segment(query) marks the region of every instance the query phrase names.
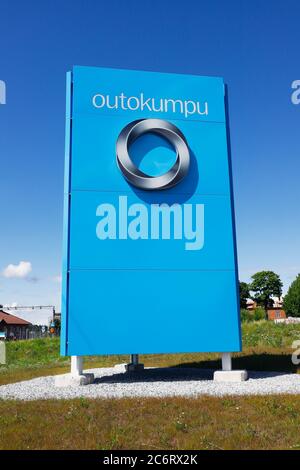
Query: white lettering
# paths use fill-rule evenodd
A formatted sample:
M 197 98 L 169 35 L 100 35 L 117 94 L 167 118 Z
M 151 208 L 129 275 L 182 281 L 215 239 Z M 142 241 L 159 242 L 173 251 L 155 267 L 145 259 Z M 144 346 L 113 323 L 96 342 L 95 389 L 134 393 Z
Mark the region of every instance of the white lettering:
M 136 216 L 130 223 L 128 229 L 128 234 L 130 238 L 134 240 L 139 239 L 148 239 L 148 212 L 146 207 L 142 204 L 134 204 L 129 207 L 128 214 L 130 216 Z
M 6 104 L 6 85 L 4 81 L 2 80 L 0 80 L 0 104 Z
M 204 244 L 204 229 L 203 231 L 204 223 L 204 204 L 196 204 L 193 208 L 193 205 L 189 204 L 184 204 L 184 234 L 186 239 L 190 241 L 185 244 L 186 250 L 199 250 L 203 248 Z M 195 208 L 195 226 L 193 229 L 193 210 Z
M 128 107 L 130 110 L 134 110 L 138 109 L 140 105 L 139 100 L 138 98 L 133 96 L 133 97 L 128 98 Z M 133 101 L 135 101 L 135 106 L 134 106 L 130 104 Z
M 176 105 L 179 105 L 179 109 L 178 112 L 183 113 L 183 103 L 181 100 L 165 99 L 164 104 L 165 102 L 165 112 L 168 112 L 168 106 L 169 102 L 172 106 L 171 108 L 173 113 L 175 113 L 177 109 L 176 110 Z M 178 109 L 178 106 L 177 107 Z
M 185 102 L 185 113 L 184 111 L 185 117 L 188 117 L 189 114 L 194 114 L 196 111 L 196 103 L 190 100 Z
M 170 206 L 167 204 L 152 204 L 151 207 L 151 238 L 156 239 L 160 239 L 160 232 L 163 239 L 171 239 L 171 213 L 173 216 L 173 224 L 174 228 L 173 232 L 174 236 L 174 239 L 182 239 L 182 210 L 180 204 L 174 204 Z
M 97 108 L 102 108 L 105 104 L 105 100 L 104 96 L 100 94 L 97 94 L 93 96 L 93 106 Z M 99 99 L 101 99 L 101 104 L 99 103 Z
M 98 238 L 102 240 L 109 239 L 116 239 L 116 211 L 114 206 L 110 204 L 102 204 L 97 207 L 96 215 L 103 218 L 97 223 L 96 230 L 96 234 Z
M 291 98 L 292 103 L 296 105 L 300 104 L 300 80 L 294 80 L 292 83 L 291 87 L 296 90 L 292 93 Z
M 151 99 L 151 98 L 146 99 L 146 101 L 144 101 L 144 95 L 145 94 L 141 93 L 141 110 L 145 110 L 144 109 L 146 106 L 148 110 L 151 111 L 151 109 L 149 103 Z
M 133 96 L 127 97 L 123 92 L 118 96 L 111 97 L 110 95 L 96 94 L 92 97 L 92 105 L 98 109 L 105 107 L 109 109 L 118 109 L 134 111 L 138 110 L 143 111 L 145 110 L 155 112 L 174 113 L 183 115 L 186 118 L 195 114 L 204 115 L 208 115 L 208 103 L 190 100 L 186 100 L 166 98 L 159 98 L 147 97 L 146 99 L 143 92 L 138 96 Z
M 114 239 L 119 239 L 124 240 L 128 238 L 134 240 L 145 240 L 149 239 L 156 240 L 168 240 L 172 239 L 185 241 L 185 249 L 189 251 L 193 251 L 202 249 L 204 245 L 204 204 L 175 204 L 169 205 L 165 203 L 161 204 L 150 204 L 150 214 L 147 206 L 141 203 L 136 203 L 128 206 L 127 196 L 120 196 L 118 202 L 118 207 L 108 203 L 100 204 L 96 210 L 96 216 L 101 218 L 96 227 L 96 235 L 99 240 Z

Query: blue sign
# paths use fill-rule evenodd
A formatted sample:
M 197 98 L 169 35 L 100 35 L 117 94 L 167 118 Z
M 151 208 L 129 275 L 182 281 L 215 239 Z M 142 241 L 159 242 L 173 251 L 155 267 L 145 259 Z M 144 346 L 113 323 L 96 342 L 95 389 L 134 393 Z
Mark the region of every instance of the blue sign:
M 190 352 L 232 352 L 241 350 L 236 249 L 231 174 L 225 101 L 225 87 L 222 78 L 86 67 L 74 67 L 67 77 L 67 103 L 64 212 L 64 245 L 61 354 L 67 355 L 120 354 Z

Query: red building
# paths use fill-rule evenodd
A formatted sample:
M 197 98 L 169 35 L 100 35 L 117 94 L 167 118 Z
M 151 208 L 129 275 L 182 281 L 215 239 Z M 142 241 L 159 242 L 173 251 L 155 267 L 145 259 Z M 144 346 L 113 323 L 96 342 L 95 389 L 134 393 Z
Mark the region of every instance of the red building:
M 268 319 L 271 320 L 285 319 L 286 318 L 286 314 L 284 310 L 280 307 L 273 307 L 275 308 L 268 309 L 267 314 L 268 312 Z
M 29 329 L 31 323 L 25 320 L 10 314 L 0 309 L 0 332 L 4 332 L 6 339 L 28 339 Z
M 267 312 L 268 320 L 274 321 L 275 320 L 281 320 L 286 318 L 286 314 L 282 307 L 283 307 L 283 303 L 282 299 L 278 299 L 277 298 L 273 299 L 273 307 L 268 309 Z M 257 302 L 252 300 L 253 299 L 248 299 L 247 304 L 247 309 L 250 311 L 254 311 L 257 307 Z

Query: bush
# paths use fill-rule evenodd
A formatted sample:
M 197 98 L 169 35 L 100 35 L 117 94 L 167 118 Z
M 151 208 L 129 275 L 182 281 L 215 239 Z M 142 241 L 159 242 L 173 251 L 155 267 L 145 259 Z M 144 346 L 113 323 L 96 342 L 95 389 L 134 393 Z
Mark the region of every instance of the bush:
M 276 324 L 272 321 L 260 320 L 262 321 L 248 322 L 244 322 L 242 326 L 243 338 L 243 347 L 252 347 L 261 346 L 259 347 L 291 348 L 294 340 L 299 338 L 300 334 L 300 324 Z
M 283 307 L 286 312 L 286 316 L 299 317 L 300 315 L 300 274 L 298 274 L 298 275 L 289 288 L 287 293 L 284 298 L 284 302 Z
M 266 319 L 266 315 L 265 310 L 261 307 L 257 307 L 254 312 L 254 319 L 255 321 L 264 320 Z
M 246 309 L 241 309 L 241 321 L 244 322 L 250 322 L 264 320 L 266 319 L 265 310 L 261 307 L 257 307 L 254 311 L 250 311 Z
M 241 321 L 244 322 L 250 322 L 254 320 L 254 316 L 252 312 L 246 309 L 241 309 L 240 313 L 241 317 Z

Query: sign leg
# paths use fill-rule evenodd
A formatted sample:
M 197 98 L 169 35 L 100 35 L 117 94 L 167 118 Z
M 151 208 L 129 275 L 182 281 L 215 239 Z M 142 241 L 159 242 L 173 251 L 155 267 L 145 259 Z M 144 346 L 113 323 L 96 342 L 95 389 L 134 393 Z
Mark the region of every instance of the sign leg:
M 75 386 L 88 385 L 94 382 L 94 373 L 83 373 L 83 356 L 77 356 L 73 355 L 75 356 L 71 356 L 71 369 L 70 373 L 55 376 L 55 385 L 58 387 L 64 387 Z
M 248 379 L 248 375 L 246 370 L 232 370 L 232 360 L 231 353 L 227 352 L 226 353 L 222 353 L 222 370 L 215 371 L 214 374 L 214 381 L 219 382 L 242 382 Z
M 232 369 L 232 362 L 231 353 L 222 353 L 222 370 L 225 371 L 231 371 Z
M 139 360 L 139 355 L 137 354 L 131 354 L 130 359 L 131 362 L 130 363 L 126 365 L 126 371 L 129 372 L 135 372 L 140 371 L 144 369 L 144 364 L 140 363 Z
M 75 377 L 82 375 L 83 371 L 83 357 L 81 356 L 71 356 L 71 375 Z

